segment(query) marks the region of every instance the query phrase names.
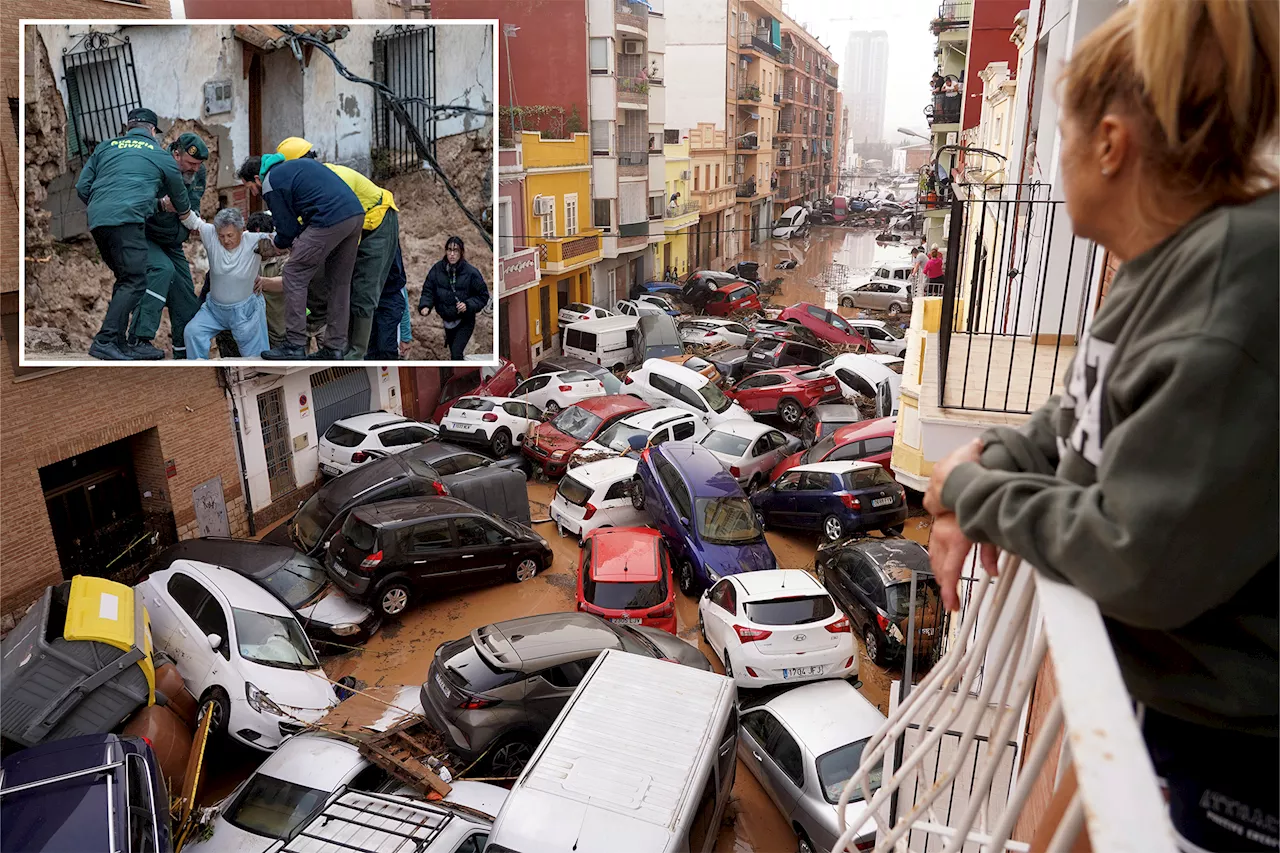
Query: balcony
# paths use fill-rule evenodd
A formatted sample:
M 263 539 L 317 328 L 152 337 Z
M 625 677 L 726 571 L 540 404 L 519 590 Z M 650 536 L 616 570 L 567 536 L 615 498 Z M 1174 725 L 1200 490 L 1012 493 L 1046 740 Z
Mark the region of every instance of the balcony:
M 616 77 L 618 98 L 620 104 L 630 103 L 640 105 L 647 105 L 650 82 L 647 78 L 636 76 L 625 76 L 620 74 Z
M 783 184 L 773 190 L 773 196 L 775 201 L 782 202 L 788 200 L 794 195 L 790 185 Z
M 826 85 L 832 88 L 838 88 L 838 78 L 835 76 L 828 73 L 824 77 L 824 81 Z
M 762 98 L 762 94 L 759 85 L 752 83 L 738 87 L 737 95 L 739 101 L 761 102 Z
M 785 85 L 781 93 L 782 99 L 788 102 L 794 103 L 796 100 L 796 89 L 794 85 Z
M 778 135 L 789 135 L 793 133 L 794 125 L 794 120 L 781 120 L 778 125 Z
M 618 154 L 618 175 L 622 177 L 628 177 L 647 176 L 650 154 L 645 151 L 626 151 L 620 150 Z
M 529 242 L 538 249 L 541 267 L 544 272 L 561 272 L 583 266 L 599 259 L 601 251 L 601 244 L 599 232 L 593 229 L 581 234 L 562 237 L 530 237 Z
M 940 30 L 958 27 L 964 27 L 970 24 L 972 17 L 973 0 L 953 0 L 940 4 L 937 17 L 933 22 Z
M 795 52 L 793 48 L 784 48 L 779 51 L 777 58 L 777 61 L 782 64 L 787 66 L 791 66 L 794 64 Z
M 777 57 L 782 50 L 773 44 L 771 31 L 767 28 L 762 28 L 749 35 L 743 34 L 739 36 L 739 50 L 754 50 L 770 57 Z
M 938 125 L 959 125 L 961 118 L 961 106 L 962 102 L 961 93 L 955 92 L 951 93 L 934 93 L 932 106 L 926 109 L 925 114 L 931 127 Z
M 639 33 L 648 33 L 648 10 L 645 4 L 637 2 L 619 2 L 615 8 L 615 25 L 620 28 L 628 28 Z
M 740 151 L 754 151 L 759 149 L 759 143 L 758 136 L 753 133 L 738 139 L 736 143 L 736 149 Z
M 701 210 L 701 203 L 695 199 L 681 204 L 669 204 L 665 210 L 663 218 L 666 224 L 666 229 L 677 230 L 695 221 Z M 683 220 L 691 217 L 691 222 L 680 222 Z
M 824 129 L 824 136 L 829 137 L 833 137 L 833 126 L 828 125 Z
M 741 199 L 751 199 L 757 196 L 757 184 L 755 178 L 751 177 L 744 183 L 737 186 L 736 193 L 736 198 Z

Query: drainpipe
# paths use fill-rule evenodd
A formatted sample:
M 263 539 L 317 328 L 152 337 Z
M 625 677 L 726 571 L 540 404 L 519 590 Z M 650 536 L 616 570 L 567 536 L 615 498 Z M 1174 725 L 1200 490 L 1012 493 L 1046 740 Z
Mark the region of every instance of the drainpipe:
M 244 450 L 241 432 L 241 422 L 236 399 L 231 390 L 230 368 L 223 367 L 218 369 L 219 384 L 222 388 L 230 404 L 233 422 L 233 430 L 236 438 L 237 456 L 241 475 L 245 509 L 250 537 L 256 535 L 256 527 L 251 502 L 251 498 L 247 476 L 247 470 L 244 459 Z

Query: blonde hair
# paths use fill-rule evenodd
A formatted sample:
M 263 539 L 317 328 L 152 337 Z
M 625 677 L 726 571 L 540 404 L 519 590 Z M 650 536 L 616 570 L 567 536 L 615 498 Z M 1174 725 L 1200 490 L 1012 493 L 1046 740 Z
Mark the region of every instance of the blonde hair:
M 1114 14 L 1079 44 L 1060 81 L 1066 111 L 1087 130 L 1092 130 L 1109 110 L 1119 111 L 1138 124 L 1137 147 L 1145 166 L 1172 191 L 1219 203 L 1239 203 L 1256 197 L 1278 185 L 1274 149 L 1280 93 L 1276 81 L 1280 60 L 1280 4 L 1273 0 L 1134 0 Z

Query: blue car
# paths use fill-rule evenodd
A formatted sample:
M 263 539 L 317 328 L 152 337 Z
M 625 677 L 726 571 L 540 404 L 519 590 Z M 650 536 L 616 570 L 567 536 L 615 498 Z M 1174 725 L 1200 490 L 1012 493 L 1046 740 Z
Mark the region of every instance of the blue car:
M 682 291 L 682 285 L 676 283 L 664 281 L 649 281 L 642 285 L 643 294 L 656 295 L 661 295 L 670 298 L 679 298 Z
M 826 541 L 835 542 L 852 533 L 875 529 L 894 535 L 901 534 L 908 512 L 905 489 L 894 481 L 878 463 L 843 461 L 812 463 L 791 468 L 767 488 L 756 493 L 751 499 L 761 525 L 820 531 Z
M 0 850 L 55 853 L 63 851 L 118 850 L 170 853 L 172 849 L 168 796 L 162 774 L 150 747 L 143 738 L 110 734 L 92 734 L 48 742 L 11 755 L 0 762 Z
M 646 449 L 641 455 L 632 489 L 632 502 L 636 509 L 647 511 L 666 542 L 677 567 L 676 572 L 681 590 L 688 596 L 695 596 L 724 576 L 741 572 L 777 569 L 776 560 L 764 538 L 763 531 L 743 490 L 711 451 L 694 442 L 670 441 Z

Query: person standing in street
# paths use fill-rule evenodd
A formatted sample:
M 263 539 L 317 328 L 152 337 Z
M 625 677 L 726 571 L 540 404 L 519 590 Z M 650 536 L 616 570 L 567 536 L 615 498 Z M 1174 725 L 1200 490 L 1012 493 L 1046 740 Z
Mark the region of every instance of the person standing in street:
M 1280 844 L 1280 495 L 1275 474 L 1280 463 L 1280 197 L 1274 153 L 1280 85 L 1280 6 L 1273 0 L 1146 0 L 1119 8 L 1075 48 L 1060 85 L 1061 185 L 1074 233 L 1103 247 L 1121 263 L 1063 380 L 1063 388 L 1017 429 L 998 427 L 935 463 L 924 505 L 935 516 L 928 548 L 947 609 L 958 609 L 958 578 L 974 543 L 991 574 L 1001 549 L 1018 555 L 1045 576 L 1074 587 L 1097 603 L 1128 691 L 1141 707 L 1141 726 L 1156 775 L 1164 781 L 1179 848 L 1188 851 L 1275 851 Z
M 157 209 L 159 197 L 167 195 L 173 200 L 174 213 L 185 226 L 195 218 L 189 203 L 187 189 L 174 157 L 156 142 L 158 119 L 153 111 L 140 107 L 129 112 L 124 135 L 99 144 L 86 162 L 75 185 L 78 197 L 86 204 L 89 229 L 103 259 L 116 278 L 102 324 L 89 349 L 89 356 L 104 360 L 133 360 L 127 339 L 129 319 L 143 295 L 147 284 L 148 252 L 145 222 Z
M 160 208 L 146 220 L 147 256 L 146 289 L 132 315 L 128 340 L 134 359 L 163 359 L 164 353 L 152 344 L 158 329 L 162 311 L 168 305 L 174 359 L 185 359 L 184 332 L 186 325 L 199 309 L 189 262 L 183 250 L 189 232 L 178 219 L 172 198 L 166 196 L 160 200 Z M 186 188 L 186 200 L 191 210 L 198 212 L 207 182 L 205 163 L 208 157 L 207 145 L 195 134 L 187 131 L 175 139 L 169 149 L 179 169 Z
M 402 348 L 399 344 L 402 321 L 409 316 L 406 290 L 407 278 L 404 268 L 401 250 L 397 248 L 391 270 L 387 277 L 374 315 L 373 330 L 370 340 L 368 355 L 369 360 L 399 360 Z
M 306 359 L 306 306 L 309 283 L 323 264 L 328 288 L 327 325 L 322 345 L 309 357 L 315 360 L 342 360 L 347 343 L 351 281 L 365 214 L 358 197 L 336 174 L 316 161 L 306 158 L 286 162 L 282 154 L 274 153 L 263 157 L 253 156 L 243 162 L 237 174 L 255 195 L 260 193 L 270 209 L 276 230 L 275 247 L 292 250 L 283 271 L 286 318 L 286 344 L 262 351 L 260 357 L 267 360 Z
M 463 361 L 466 348 L 474 329 L 476 314 L 489 303 L 489 291 L 480 272 L 465 260 L 465 248 L 461 237 L 451 236 L 446 241 L 445 257 L 433 265 L 424 283 L 419 303 L 419 313 L 425 317 L 435 310 L 444 324 L 445 343 L 449 347 L 451 360 Z
M 392 193 L 374 184 L 369 178 L 346 166 L 325 163 L 357 196 L 366 212 L 351 283 L 350 313 L 347 360 L 363 360 L 368 351 L 375 310 L 399 248 L 399 232 L 398 213 Z M 290 137 L 278 144 L 277 151 L 288 160 L 303 158 L 318 160 L 318 154 L 308 141 L 299 137 Z

